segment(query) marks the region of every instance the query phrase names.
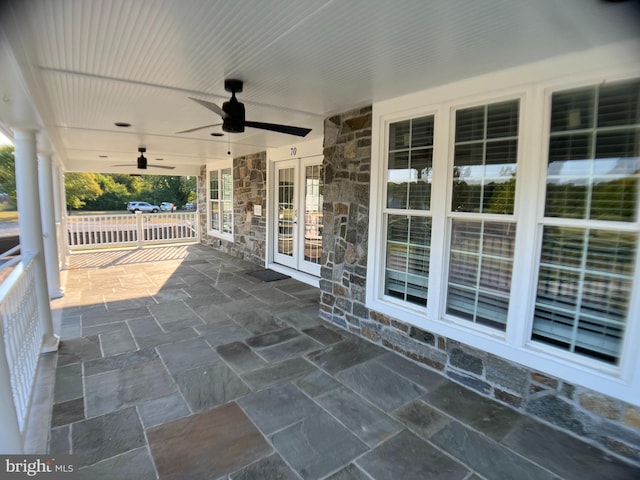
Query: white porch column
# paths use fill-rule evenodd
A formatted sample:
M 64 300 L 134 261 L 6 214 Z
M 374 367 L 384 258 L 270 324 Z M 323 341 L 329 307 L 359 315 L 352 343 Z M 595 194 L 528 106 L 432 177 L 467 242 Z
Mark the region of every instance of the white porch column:
M 53 191 L 53 185 L 54 179 L 53 175 L 51 154 L 46 153 L 38 153 L 38 179 L 40 195 L 40 202 L 42 221 L 42 226 L 44 249 L 44 255 L 49 295 L 51 299 L 60 298 L 64 295 L 61 287 L 57 241 L 57 235 L 55 221 L 56 216 L 55 207 L 55 199 Z
M 56 200 L 56 206 L 55 208 L 58 215 L 56 218 L 56 222 L 60 224 L 60 236 L 58 240 L 58 244 L 60 259 L 60 268 L 68 268 L 69 266 L 68 260 L 69 250 L 69 241 L 67 229 L 67 217 L 66 192 L 63 172 L 59 165 L 54 166 L 55 172 L 55 179 L 54 188 Z
M 61 195 L 60 188 L 61 176 L 59 166 L 54 162 L 52 165 L 52 172 L 53 188 L 55 221 L 57 236 L 58 258 L 58 268 L 63 269 L 65 263 L 66 251 L 63 244 L 64 243 L 63 236 L 62 222 L 64 213 L 63 208 L 66 208 L 61 205 Z
M 14 129 L 16 190 L 19 218 L 21 254 L 24 257 L 34 256 L 34 266 L 36 295 L 43 338 L 42 352 L 48 352 L 57 350 L 59 342 L 59 337 L 53 333 L 52 317 L 48 290 L 44 256 L 44 249 L 39 191 L 38 186 L 38 175 L 36 133 L 34 129 Z

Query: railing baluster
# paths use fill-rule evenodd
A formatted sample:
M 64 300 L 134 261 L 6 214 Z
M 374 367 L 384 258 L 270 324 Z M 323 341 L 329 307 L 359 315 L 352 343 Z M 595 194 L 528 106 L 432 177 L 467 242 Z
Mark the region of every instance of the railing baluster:
M 19 432 L 23 430 L 29 406 L 42 340 L 42 335 L 36 298 L 32 293 L 35 287 L 35 275 L 33 267 L 33 258 L 28 261 L 19 263 L 0 286 L 0 356 L 0 369 L 7 369 L 8 376 L 5 371 L 0 372 L 1 389 L 11 391 L 13 407 L 4 404 L 1 409 L 5 423 L 4 429 L 8 429 L 0 435 L 0 444 L 13 443 L 12 448 L 22 449 L 21 438 L 16 439 L 11 431 L 14 419 Z M 19 444 L 15 445 L 16 440 Z
M 119 246 L 136 246 L 140 248 L 148 244 L 168 244 L 180 242 L 198 242 L 198 232 L 196 226 L 196 212 L 182 213 L 172 213 L 124 215 L 120 214 L 110 215 L 80 215 L 68 218 L 67 225 L 70 250 Z

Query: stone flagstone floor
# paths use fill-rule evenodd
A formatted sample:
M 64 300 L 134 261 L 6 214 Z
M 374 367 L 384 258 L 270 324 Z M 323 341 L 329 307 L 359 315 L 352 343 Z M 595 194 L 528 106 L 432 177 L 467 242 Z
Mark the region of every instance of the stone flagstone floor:
M 51 453 L 74 453 L 82 479 L 329 479 L 333 480 L 410 479 L 640 479 L 640 471 L 574 438 L 461 387 L 443 377 L 318 319 L 318 290 L 292 279 L 264 283 L 246 273 L 259 267 L 200 245 L 130 251 L 75 254 L 71 258 L 59 331 L 63 340 L 57 356 L 49 446 Z

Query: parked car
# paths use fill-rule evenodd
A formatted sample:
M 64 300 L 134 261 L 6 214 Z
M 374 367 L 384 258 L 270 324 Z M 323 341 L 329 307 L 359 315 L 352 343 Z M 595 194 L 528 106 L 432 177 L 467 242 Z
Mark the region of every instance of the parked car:
M 153 205 L 147 202 L 129 202 L 127 205 L 127 210 L 132 213 L 135 213 L 136 211 L 156 213 L 160 211 L 160 207 L 156 205 Z
M 194 206 L 193 202 L 188 202 L 184 205 L 183 209 L 186 210 L 191 210 L 195 209 L 195 204 Z
M 170 202 L 162 202 L 160 205 L 160 210 L 163 211 L 172 212 L 176 210 L 176 208 L 174 204 Z

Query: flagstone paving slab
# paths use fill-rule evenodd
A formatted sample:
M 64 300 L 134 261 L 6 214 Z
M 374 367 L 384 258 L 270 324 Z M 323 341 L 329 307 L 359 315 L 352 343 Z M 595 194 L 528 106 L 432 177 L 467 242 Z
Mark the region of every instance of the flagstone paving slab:
M 423 388 L 427 391 L 432 391 L 448 381 L 445 377 L 435 372 L 422 367 L 408 360 L 393 352 L 388 352 L 375 359 L 376 361 L 387 369 L 391 370 Z
M 328 414 L 324 412 L 310 417 L 274 434 L 271 439 L 274 446 L 282 456 L 303 478 L 312 480 L 321 478 L 349 463 L 367 450 L 367 446 L 354 435 L 336 421 Z
M 308 357 L 311 361 L 330 374 L 335 374 L 343 370 L 357 365 L 386 352 L 387 351 L 366 341 L 350 337 L 322 351 L 308 355 Z
M 527 419 L 517 425 L 506 437 L 503 442 L 508 447 L 567 479 L 572 480 L 583 480 L 588 478 L 609 479 L 623 479 L 640 478 L 638 469 L 622 464 L 595 448 L 565 433 L 531 419 Z
M 203 338 L 197 338 L 178 342 L 157 347 L 157 351 L 168 370 L 173 375 L 183 371 L 197 367 L 214 363 L 219 359 L 219 356 Z
M 147 336 L 164 333 L 160 326 L 150 314 L 146 316 L 136 319 L 128 320 L 127 323 L 131 332 L 135 338 Z
M 145 363 L 160 358 L 154 348 L 147 348 L 140 350 L 96 359 L 84 363 L 84 375 L 88 376 L 133 366 L 141 363 Z
M 199 412 L 236 399 L 250 392 L 249 387 L 227 366 L 220 359 L 213 364 L 199 367 L 177 373 L 175 379 L 184 398 L 192 411 Z
M 102 357 L 100 349 L 99 340 L 97 336 L 91 336 L 89 337 L 82 337 L 61 341 L 58 352 L 58 368 L 67 365 L 83 362 Z
M 488 478 L 497 478 L 507 480 L 546 480 L 557 479 L 556 475 L 544 469 L 491 439 L 465 426 L 454 420 L 430 437 L 431 442 L 481 475 Z
M 524 415 L 517 412 L 512 409 L 473 392 L 461 386 L 451 382 L 447 382 L 424 397 L 426 402 L 480 431 L 497 441 L 502 439 Z
M 353 464 L 349 464 L 349 465 L 327 478 L 326 480 L 368 480 L 371 478 L 363 473 L 357 466 Z
M 231 480 L 255 480 L 259 479 L 282 480 L 298 480 L 299 478 L 286 464 L 278 454 L 273 454 L 229 476 Z
M 267 366 L 266 361 L 258 356 L 254 351 L 245 344 L 241 342 L 234 342 L 216 347 L 217 352 L 231 367 L 235 371 L 239 373 L 243 373 Z
M 419 397 L 425 392 L 423 388 L 374 362 L 366 362 L 352 368 L 344 370 L 337 374 L 336 378 L 386 412 L 389 412 Z
M 195 328 L 199 335 L 206 339 L 209 344 L 214 347 L 236 341 L 241 341 L 253 335 L 250 332 L 233 321 L 229 319 L 230 320 L 223 320 L 218 322 L 196 327 Z
M 334 379 L 334 378 L 319 370 L 315 370 L 309 374 L 302 377 L 294 382 L 301 390 L 311 397 L 316 397 L 328 391 L 338 388 L 341 384 Z
M 137 350 L 137 346 L 125 323 L 124 327 L 115 331 L 103 333 L 99 335 L 102 352 L 105 357 L 128 352 L 132 352 Z
M 295 379 L 306 375 L 316 369 L 313 365 L 301 358 L 296 358 L 246 373 L 241 375 L 242 379 L 255 391 L 263 389 L 275 384 Z
M 51 426 L 52 428 L 60 426 L 82 420 L 85 418 L 84 409 L 84 398 L 81 397 L 76 399 L 61 403 L 54 404 L 52 413 Z
M 187 327 L 179 330 L 175 330 L 171 332 L 154 334 L 147 336 L 136 337 L 136 341 L 141 349 L 152 348 L 188 339 L 197 337 L 198 333 L 191 327 Z
M 247 345 L 253 348 L 261 348 L 270 346 L 287 341 L 300 335 L 300 333 L 294 328 L 289 327 L 278 330 L 251 337 L 246 340 Z
M 178 391 L 176 393 L 146 401 L 138 405 L 138 412 L 144 427 L 148 428 L 162 424 L 178 418 L 186 416 L 191 413 L 182 395 Z
M 290 308 L 275 314 L 277 319 L 295 328 L 301 329 L 317 327 L 320 323 L 320 321 L 318 317 L 317 302 L 312 309 L 292 309 Z
M 54 454 L 71 454 L 71 440 L 70 435 L 71 425 L 64 425 L 64 426 L 52 428 L 50 437 L 49 442 L 49 453 Z
M 85 377 L 86 394 L 85 398 L 87 418 L 100 415 L 138 404 L 150 399 L 156 398 L 174 393 L 178 389 L 160 360 L 152 360 L 152 361 L 99 374 Z
M 56 374 L 54 390 L 54 404 L 60 403 L 79 398 L 83 396 L 82 364 L 78 363 L 56 368 Z
M 309 416 L 318 414 L 322 411 L 320 407 L 290 383 L 270 388 L 239 399 L 238 403 L 263 433 L 267 435 L 293 424 Z
M 420 400 L 416 400 L 402 407 L 394 412 L 393 416 L 405 425 L 416 434 L 424 439 L 429 439 L 432 435 L 436 433 L 451 421 L 450 418 L 442 414 Z
M 90 466 L 79 469 L 78 473 L 79 479 L 96 480 L 130 479 L 141 480 L 154 480 L 157 478 L 155 468 L 152 460 L 146 447 L 132 450 L 108 459 L 103 460 Z
M 356 461 L 359 466 L 375 479 L 384 480 L 415 479 L 462 480 L 469 474 L 469 470 L 463 465 L 455 461 L 432 446 L 405 430 L 392 439 Z
M 286 325 L 281 321 L 275 318 L 272 313 L 264 309 L 255 311 L 247 310 L 233 313 L 231 316 L 232 320 L 251 332 L 255 335 L 259 335 L 286 327 Z
M 258 350 L 259 354 L 270 363 L 277 363 L 306 354 L 306 353 L 316 351 L 323 348 L 325 346 L 305 335 L 303 335 L 293 339 L 270 347 L 264 348 Z
M 325 345 L 330 345 L 341 341 L 344 337 L 338 333 L 322 325 L 317 326 L 305 329 L 302 331 L 306 334 Z
M 330 391 L 316 399 L 318 403 L 336 418 L 353 433 L 370 447 L 378 445 L 403 429 L 402 425 L 368 402 L 364 400 L 348 388 L 342 387 Z
M 135 408 L 131 407 L 125 409 L 78 422 L 72 425 L 72 447 L 77 459 L 79 467 L 90 465 L 133 449 L 145 446 L 145 436 Z
M 217 478 L 245 467 L 272 453 L 272 448 L 238 405 L 232 402 L 210 410 L 149 429 L 147 433 L 149 444 L 160 478 L 166 480 Z

